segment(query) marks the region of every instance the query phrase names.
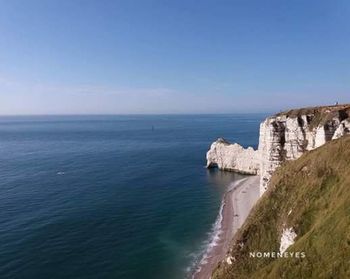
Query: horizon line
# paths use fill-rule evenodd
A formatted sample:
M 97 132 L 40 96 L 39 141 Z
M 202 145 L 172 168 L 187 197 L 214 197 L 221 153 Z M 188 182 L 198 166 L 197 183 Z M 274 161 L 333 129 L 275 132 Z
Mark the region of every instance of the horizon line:
M 220 115 L 241 114 L 262 114 L 271 113 L 271 110 L 270 112 L 266 111 L 258 111 L 254 112 L 218 112 L 200 113 L 192 112 L 194 113 L 189 112 L 179 113 L 58 113 L 36 114 L 0 114 L 0 117 L 17 117 L 38 116 L 149 116 L 160 115 L 158 116 L 165 115 Z

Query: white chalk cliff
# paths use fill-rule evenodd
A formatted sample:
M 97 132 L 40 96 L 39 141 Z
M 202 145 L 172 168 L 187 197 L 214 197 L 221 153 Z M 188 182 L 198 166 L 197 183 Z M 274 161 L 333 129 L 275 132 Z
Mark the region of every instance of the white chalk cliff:
M 257 151 L 250 147 L 246 149 L 236 143 L 232 144 L 221 138 L 214 142 L 207 153 L 207 167 L 217 167 L 223 170 L 228 170 L 248 174 L 259 174 L 261 178 L 260 183 L 260 193 L 263 194 L 266 190 L 271 177 L 274 171 L 286 160 L 293 160 L 298 158 L 305 152 L 316 148 L 333 139 L 336 139 L 350 133 L 350 105 L 337 105 L 332 106 L 309 108 L 293 110 L 277 114 L 266 119 L 260 125 L 259 146 Z
M 220 138 L 212 144 L 209 151 L 207 153 L 207 167 L 217 167 L 222 170 L 234 171 L 246 174 L 257 174 L 260 168 L 260 164 L 258 155 L 258 151 L 254 150 L 252 147 L 244 148 L 240 145 L 236 143 L 232 144 L 221 138 Z

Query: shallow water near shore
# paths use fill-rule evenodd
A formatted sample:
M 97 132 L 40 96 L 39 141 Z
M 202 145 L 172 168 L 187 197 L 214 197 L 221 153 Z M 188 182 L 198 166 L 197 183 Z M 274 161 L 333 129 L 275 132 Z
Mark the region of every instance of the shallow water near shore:
M 205 154 L 211 142 L 220 137 L 257 148 L 259 123 L 266 116 L 262 114 L 230 115 L 214 115 L 178 116 L 170 115 L 148 116 L 72 116 L 0 117 L 0 278 L 184 278 L 190 274 L 209 244 L 221 204 L 222 197 L 230 183 L 242 177 L 231 173 L 205 169 Z

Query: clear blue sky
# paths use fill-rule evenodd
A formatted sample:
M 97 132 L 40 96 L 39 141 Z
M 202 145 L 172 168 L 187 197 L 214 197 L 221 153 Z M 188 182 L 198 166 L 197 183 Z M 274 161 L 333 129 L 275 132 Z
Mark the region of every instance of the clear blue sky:
M 285 108 L 341 102 L 350 102 L 350 0 L 274 0 L 211 1 L 177 0 L 168 1 L 136 0 L 113 1 L 65 0 L 6 0 L 0 2 L 0 114 L 159 113 L 212 113 L 278 111 Z

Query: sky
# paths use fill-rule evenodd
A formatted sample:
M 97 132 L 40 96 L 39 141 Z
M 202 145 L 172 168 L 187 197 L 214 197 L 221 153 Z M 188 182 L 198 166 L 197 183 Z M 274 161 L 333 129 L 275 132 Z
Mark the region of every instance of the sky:
M 131 114 L 271 112 L 297 107 L 350 102 L 350 0 L 232 0 L 228 1 L 216 0 L 171 0 L 94 0 L 0 0 L 0 115 L 47 114 Z

